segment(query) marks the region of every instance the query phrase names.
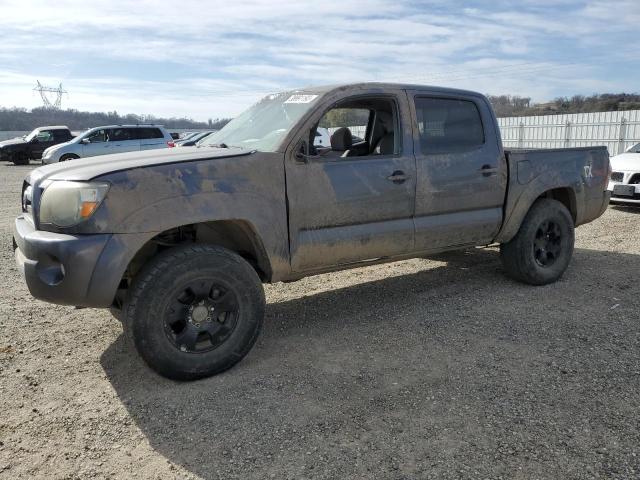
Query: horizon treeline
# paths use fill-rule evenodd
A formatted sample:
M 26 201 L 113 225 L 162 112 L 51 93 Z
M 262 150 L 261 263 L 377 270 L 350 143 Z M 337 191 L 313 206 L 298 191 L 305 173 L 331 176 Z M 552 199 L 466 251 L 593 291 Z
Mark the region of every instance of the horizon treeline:
M 129 114 L 121 115 L 116 112 L 87 112 L 74 109 L 56 110 L 39 107 L 30 110 L 18 107 L 0 107 L 0 131 L 28 131 L 40 126 L 51 125 L 66 125 L 72 130 L 77 130 L 112 124 L 158 124 L 170 129 L 221 129 L 231 118 L 216 118 L 203 122 L 183 117 L 173 117 L 167 118 L 150 115 Z M 569 97 L 559 97 L 549 102 L 541 103 L 532 103 L 531 98 L 512 95 L 487 95 L 498 117 L 545 115 L 640 109 L 640 94 L 616 93 L 585 95 L 576 95 Z

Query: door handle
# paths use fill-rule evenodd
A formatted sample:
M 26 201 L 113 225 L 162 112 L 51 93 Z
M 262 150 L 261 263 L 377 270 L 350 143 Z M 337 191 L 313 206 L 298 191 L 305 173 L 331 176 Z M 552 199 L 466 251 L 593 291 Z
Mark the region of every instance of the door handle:
M 481 172 L 483 176 L 487 177 L 497 173 L 498 172 L 498 168 L 493 167 L 490 165 L 486 164 L 481 167 L 480 172 Z
M 410 176 L 405 175 L 403 171 L 399 170 L 395 170 L 390 176 L 386 177 L 387 179 L 391 181 L 395 184 L 401 184 L 405 182 L 409 177 Z

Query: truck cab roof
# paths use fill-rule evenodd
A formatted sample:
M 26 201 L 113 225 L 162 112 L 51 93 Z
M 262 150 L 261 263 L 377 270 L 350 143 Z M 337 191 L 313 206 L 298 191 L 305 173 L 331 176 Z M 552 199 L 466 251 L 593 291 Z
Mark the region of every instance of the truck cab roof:
M 45 126 L 37 127 L 36 129 L 37 131 L 50 130 L 68 130 L 70 129 L 66 126 L 62 125 L 59 125 L 55 126 Z
M 359 82 L 355 83 L 332 84 L 319 86 L 307 87 L 294 90 L 300 92 L 318 94 L 325 94 L 330 92 L 339 90 L 376 89 L 392 89 L 421 90 L 445 94 L 460 95 L 466 95 L 485 96 L 478 92 L 468 90 L 444 87 L 405 83 L 381 82 Z

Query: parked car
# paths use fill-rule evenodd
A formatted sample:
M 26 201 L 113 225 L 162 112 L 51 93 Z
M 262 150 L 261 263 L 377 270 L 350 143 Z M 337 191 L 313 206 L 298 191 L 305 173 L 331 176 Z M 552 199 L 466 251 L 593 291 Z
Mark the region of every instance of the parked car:
M 611 162 L 613 171 L 608 189 L 611 193 L 611 203 L 627 204 L 632 205 L 640 205 L 640 143 L 628 148 L 625 153 L 612 157 Z
M 61 143 L 67 142 L 74 137 L 67 126 L 46 126 L 44 127 L 38 127 L 28 134 L 22 137 L 0 142 L 0 160 L 5 160 L 10 161 L 17 165 L 21 165 L 28 164 L 30 159 L 40 159 L 44 151 L 48 148 Z
M 233 366 L 249 352 L 261 331 L 265 304 L 262 282 L 291 281 L 315 274 L 422 256 L 455 249 L 498 244 L 505 272 L 516 280 L 533 285 L 549 284 L 562 276 L 572 259 L 575 227 L 599 218 L 608 205 L 609 158 L 605 147 L 504 151 L 494 112 L 484 95 L 463 90 L 390 84 L 355 84 L 307 89 L 268 96 L 194 148 L 147 151 L 40 167 L 26 176 L 21 195 L 22 213 L 14 222 L 15 257 L 33 296 L 51 303 L 111 308 L 115 316 L 124 320 L 125 330 L 146 362 L 163 375 L 177 379 L 192 379 L 216 374 Z M 319 123 L 335 108 L 367 109 L 369 118 L 363 141 L 354 145 L 347 125 L 332 133 L 330 151 L 312 145 Z
M 188 138 L 176 141 L 175 144 L 176 147 L 182 147 L 193 146 L 213 133 L 215 131 L 203 131 L 196 134 L 192 135 Z
M 112 125 L 92 128 L 68 142 L 45 149 L 42 158 L 42 164 L 48 164 L 80 158 L 119 153 L 172 147 L 174 142 L 170 134 L 164 127 L 156 125 Z

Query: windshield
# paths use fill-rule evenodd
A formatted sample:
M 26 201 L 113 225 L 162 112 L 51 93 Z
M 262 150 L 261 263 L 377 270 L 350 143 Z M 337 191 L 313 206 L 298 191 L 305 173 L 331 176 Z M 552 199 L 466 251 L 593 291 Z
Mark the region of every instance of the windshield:
M 234 119 L 219 131 L 208 136 L 199 143 L 200 146 L 219 145 L 232 146 L 267 152 L 275 151 L 283 139 L 300 118 L 317 102 L 319 95 L 286 92 L 267 96 Z
M 36 137 L 39 131 L 38 129 L 34 129 L 34 130 L 24 137 L 27 142 L 32 140 L 32 139 Z
M 640 153 L 640 143 L 637 144 L 630 147 L 625 151 L 628 153 Z

